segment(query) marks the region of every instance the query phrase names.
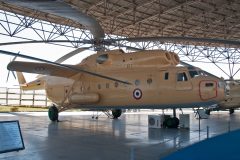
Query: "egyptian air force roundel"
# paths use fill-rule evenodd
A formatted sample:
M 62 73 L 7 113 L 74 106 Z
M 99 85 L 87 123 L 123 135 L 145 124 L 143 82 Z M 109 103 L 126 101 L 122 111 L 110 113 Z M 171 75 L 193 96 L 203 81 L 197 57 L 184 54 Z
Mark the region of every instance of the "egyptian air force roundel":
M 142 98 L 142 91 L 141 90 L 137 88 L 137 90 L 136 88 L 133 92 L 133 97 L 138 100 Z

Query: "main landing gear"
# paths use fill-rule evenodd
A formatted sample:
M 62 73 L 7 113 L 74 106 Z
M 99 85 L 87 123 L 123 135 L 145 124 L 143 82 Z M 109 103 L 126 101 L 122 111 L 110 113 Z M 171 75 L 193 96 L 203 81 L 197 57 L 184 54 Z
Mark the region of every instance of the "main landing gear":
M 229 114 L 233 114 L 234 113 L 234 109 L 229 109 Z
M 165 118 L 163 123 L 163 127 L 170 128 L 178 128 L 179 122 L 179 120 L 176 116 L 176 110 L 174 107 L 173 112 L 173 117 L 170 116 L 166 117 Z
M 205 114 L 210 115 L 211 110 L 210 109 L 206 109 L 205 112 Z
M 120 109 L 116 109 L 112 110 L 107 110 L 103 112 L 110 118 L 116 119 L 120 117 L 122 113 L 122 110 Z
M 58 109 L 55 105 L 53 105 L 49 108 L 48 113 L 49 119 L 52 121 L 58 121 L 58 112 L 59 114 Z
M 122 110 L 120 109 L 114 109 L 116 110 L 112 110 L 112 115 L 113 119 L 116 119 L 120 117 L 122 113 Z

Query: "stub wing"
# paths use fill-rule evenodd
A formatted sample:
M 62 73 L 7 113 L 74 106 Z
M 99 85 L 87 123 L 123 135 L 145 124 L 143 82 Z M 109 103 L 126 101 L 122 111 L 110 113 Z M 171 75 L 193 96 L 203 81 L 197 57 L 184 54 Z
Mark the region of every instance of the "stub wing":
M 80 72 L 78 72 L 73 70 L 66 67 L 59 66 L 51 64 L 43 63 L 29 62 L 13 61 L 8 64 L 7 68 L 12 71 L 22 72 L 33 73 L 45 75 L 54 76 L 69 78 Z

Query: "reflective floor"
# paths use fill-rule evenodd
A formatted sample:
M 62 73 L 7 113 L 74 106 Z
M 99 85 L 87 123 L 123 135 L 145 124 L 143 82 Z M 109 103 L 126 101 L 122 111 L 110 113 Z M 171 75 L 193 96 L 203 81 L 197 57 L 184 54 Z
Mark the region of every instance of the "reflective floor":
M 13 120 L 19 120 L 25 145 L 25 150 L 15 152 L 0 154 L 0 159 L 13 160 L 58 160 L 62 159 L 71 160 L 126 160 L 158 160 L 167 155 L 186 146 L 207 138 L 207 126 L 209 126 L 209 137 L 240 128 L 240 112 L 236 112 L 232 115 L 229 115 L 228 112 L 216 112 L 212 113 L 209 119 L 204 119 L 200 121 L 200 133 L 199 130 L 199 121 L 194 117 L 194 113 L 187 111 L 190 115 L 190 129 L 148 129 L 148 114 L 158 114 L 162 112 L 149 112 L 143 111 L 141 112 L 136 112 L 126 113 L 116 120 L 107 118 L 105 115 L 100 116 L 98 120 L 92 118 L 92 112 L 64 112 L 60 114 L 60 122 L 56 123 L 51 122 L 48 120 L 47 113 L 0 113 L 0 121 Z

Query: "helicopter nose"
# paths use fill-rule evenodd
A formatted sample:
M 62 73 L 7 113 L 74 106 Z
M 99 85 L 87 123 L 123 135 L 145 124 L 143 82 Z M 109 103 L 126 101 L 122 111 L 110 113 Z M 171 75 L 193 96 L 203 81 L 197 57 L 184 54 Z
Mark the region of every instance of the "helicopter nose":
M 226 97 L 227 93 L 227 85 L 225 81 L 221 80 L 219 80 L 218 83 L 219 92 L 223 94 L 224 98 Z
M 225 85 L 224 81 L 218 80 L 203 80 L 202 82 L 201 80 L 199 87 L 200 85 L 200 98 L 204 101 L 212 99 L 214 99 L 218 101 L 221 101 L 225 99 L 226 88 Z

